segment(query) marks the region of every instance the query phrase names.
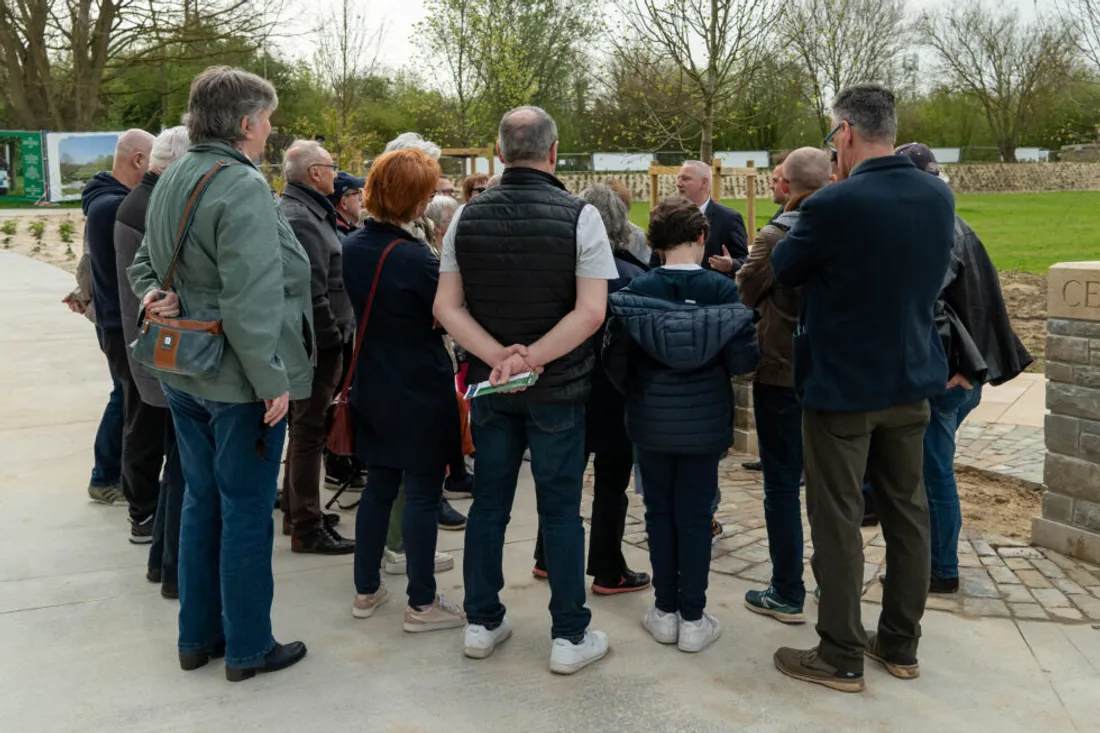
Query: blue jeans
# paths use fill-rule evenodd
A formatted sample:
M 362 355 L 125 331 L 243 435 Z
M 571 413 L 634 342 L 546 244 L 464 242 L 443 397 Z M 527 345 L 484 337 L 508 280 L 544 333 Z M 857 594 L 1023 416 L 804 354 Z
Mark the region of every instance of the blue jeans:
M 392 507 L 404 478 L 405 501 L 402 517 L 402 534 L 407 567 L 409 605 L 415 607 L 431 605 L 435 599 L 434 559 L 438 532 L 438 515 L 444 479 L 444 469 L 429 473 L 412 473 L 389 467 L 369 465 L 367 481 L 356 516 L 354 578 L 357 594 L 373 594 L 381 584 L 380 565 L 390 523 Z
M 645 514 L 655 595 L 655 607 L 666 613 L 679 612 L 685 621 L 698 621 L 705 610 L 711 550 L 711 503 L 717 487 L 720 454 L 706 455 L 677 455 L 638 450 L 638 459 L 645 478 Z
M 772 568 L 771 585 L 782 599 L 800 607 L 806 598 L 803 579 L 803 531 L 800 496 L 800 486 L 803 467 L 802 432 L 802 410 L 794 388 L 753 383 L 753 402 L 764 485 L 764 509 Z
M 958 578 L 958 561 L 957 546 L 962 520 L 954 469 L 955 443 L 957 430 L 968 414 L 981 402 L 981 385 L 976 385 L 971 391 L 957 386 L 930 400 L 931 419 L 924 435 L 923 473 L 929 508 L 931 543 L 931 573 L 936 578 Z
M 583 476 L 586 465 L 584 404 L 534 404 L 525 402 L 522 395 L 491 395 L 473 400 L 471 418 L 476 430 L 477 461 L 472 505 L 468 517 L 464 563 L 465 607 L 469 623 L 494 628 L 503 620 L 506 611 L 498 596 L 504 585 L 502 565 L 506 526 L 509 521 L 524 451 L 529 445 L 551 597 L 552 637 L 580 642 L 592 617 L 585 603 L 585 542 L 580 510 Z
M 123 425 L 124 421 L 122 384 L 108 361 L 113 386 L 98 428 L 94 445 L 94 463 L 90 481 L 91 485 L 98 487 L 117 485 L 121 484 Z M 97 337 L 101 350 L 105 349 L 103 330 L 96 325 Z
M 181 516 L 179 569 L 180 610 L 178 647 L 181 652 L 193 652 L 207 649 L 225 639 L 227 667 L 261 667 L 265 655 L 275 647 L 270 616 L 273 593 L 272 561 L 273 533 L 272 510 L 286 430 L 286 420 L 271 428 L 261 428 L 265 408 L 262 402 L 232 404 L 204 399 L 164 386 L 173 416 L 186 486 Z
M 178 567 L 180 524 L 185 483 L 174 426 L 170 415 L 166 426 L 164 447 L 165 463 L 161 477 L 159 494 L 153 529 L 153 542 L 150 548 L 148 568 L 161 570 L 162 585 L 178 586 Z

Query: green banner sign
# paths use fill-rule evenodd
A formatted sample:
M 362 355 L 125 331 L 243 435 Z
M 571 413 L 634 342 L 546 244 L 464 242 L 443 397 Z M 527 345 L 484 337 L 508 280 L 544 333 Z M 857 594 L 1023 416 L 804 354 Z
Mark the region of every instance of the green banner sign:
M 0 199 L 23 201 L 34 203 L 41 199 L 46 193 L 45 161 L 41 133 L 34 131 L 0 131 Z

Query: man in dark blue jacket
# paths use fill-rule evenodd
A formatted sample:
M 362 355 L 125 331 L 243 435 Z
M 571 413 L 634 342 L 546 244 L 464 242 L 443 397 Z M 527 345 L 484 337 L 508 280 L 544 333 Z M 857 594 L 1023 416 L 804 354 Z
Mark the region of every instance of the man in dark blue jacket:
M 128 362 L 128 348 L 122 325 L 114 238 L 116 217 L 120 206 L 132 188 L 137 186 L 148 169 L 154 137 L 143 130 L 133 129 L 122 133 L 117 141 L 111 172 L 98 172 L 85 187 L 82 194 L 82 208 L 86 216 L 86 234 L 92 278 L 94 306 L 101 345 L 112 371 L 122 386 L 123 399 L 122 491 L 129 506 L 132 527 L 130 541 L 136 544 L 152 543 L 154 517 L 159 493 L 159 481 L 142 479 L 145 474 L 134 463 L 133 441 L 142 439 L 141 430 L 135 430 L 141 399 Z
M 929 515 L 922 479 L 923 435 L 929 420 L 929 398 L 943 393 L 949 378 L 946 356 L 936 330 L 934 308 L 949 264 L 954 236 L 954 200 L 949 188 L 893 152 L 897 120 L 893 93 L 881 85 L 865 84 L 844 89 L 833 104 L 833 133 L 842 181 L 817 192 L 803 203 L 799 221 L 771 255 L 775 278 L 784 285 L 803 287 L 804 298 L 795 343 L 795 384 L 804 405 L 803 430 L 808 509 L 814 548 L 813 569 L 821 590 L 817 648 L 806 651 L 783 648 L 775 652 L 776 667 L 792 677 L 849 692 L 863 690 L 863 654 L 883 663 L 892 675 L 907 679 L 919 675 L 916 653 L 930 576 Z M 862 482 L 865 470 L 874 490 L 875 503 L 891 546 L 878 633 L 867 638 L 859 615 L 863 567 L 861 525 L 863 517 Z

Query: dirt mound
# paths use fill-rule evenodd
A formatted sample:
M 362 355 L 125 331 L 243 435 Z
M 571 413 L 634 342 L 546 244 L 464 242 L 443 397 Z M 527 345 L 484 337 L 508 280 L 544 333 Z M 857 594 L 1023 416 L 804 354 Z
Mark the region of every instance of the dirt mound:
M 1014 330 L 1036 361 L 1027 371 L 1042 373 L 1043 367 L 1047 326 L 1047 276 L 1019 271 L 1001 271 L 1000 278 L 1004 297 Z
M 1032 518 L 1041 516 L 1041 492 L 1021 481 L 957 465 L 956 476 L 964 524 L 986 532 L 1026 541 L 1030 540 Z

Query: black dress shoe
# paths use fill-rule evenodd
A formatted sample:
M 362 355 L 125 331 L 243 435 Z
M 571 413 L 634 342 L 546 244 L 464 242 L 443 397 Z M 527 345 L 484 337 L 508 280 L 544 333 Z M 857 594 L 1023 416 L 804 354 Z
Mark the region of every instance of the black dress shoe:
M 291 666 L 302 660 L 306 656 L 307 650 L 305 644 L 299 641 L 295 641 L 288 644 L 278 644 L 265 656 L 261 666 L 244 668 L 226 667 L 226 680 L 233 682 L 237 682 L 252 678 L 258 673 L 266 673 L 278 671 Z
M 163 599 L 176 600 L 179 598 L 179 590 L 178 585 L 165 582 L 162 584 L 160 593 Z
M 340 524 L 341 520 L 340 515 L 333 513 L 324 513 L 322 514 L 324 526 L 329 529 L 333 529 Z
M 754 461 L 742 462 L 742 468 L 746 470 L 753 471 L 762 471 L 762 462 L 758 460 Z
M 148 582 L 156 584 L 161 582 L 162 572 L 161 568 L 147 568 L 146 578 Z
M 354 541 L 342 537 L 334 530 L 324 527 L 304 536 L 293 536 L 291 542 L 291 549 L 292 553 L 328 555 L 345 555 L 354 553 L 355 547 Z
M 953 594 L 959 592 L 959 578 L 940 578 L 933 575 L 930 579 L 930 583 L 929 592 L 936 594 Z
M 224 657 L 225 653 L 225 642 L 224 640 L 206 649 L 192 652 L 179 652 L 179 661 L 182 670 L 189 671 L 197 669 L 206 665 L 210 660 Z
M 595 578 L 592 585 L 593 592 L 600 595 L 613 595 L 644 590 L 650 586 L 650 576 L 643 572 L 635 572 L 627 569 L 624 574 L 617 578 L 606 579 L 600 578 Z

